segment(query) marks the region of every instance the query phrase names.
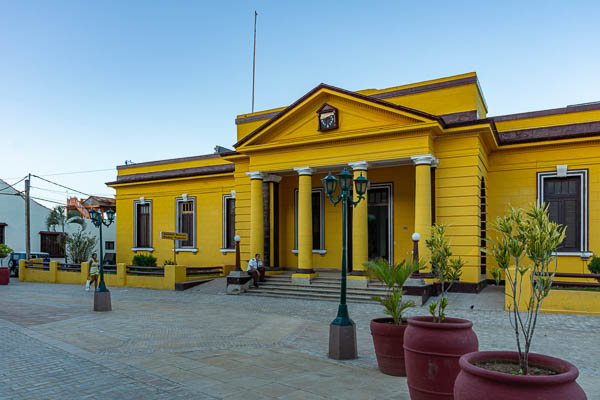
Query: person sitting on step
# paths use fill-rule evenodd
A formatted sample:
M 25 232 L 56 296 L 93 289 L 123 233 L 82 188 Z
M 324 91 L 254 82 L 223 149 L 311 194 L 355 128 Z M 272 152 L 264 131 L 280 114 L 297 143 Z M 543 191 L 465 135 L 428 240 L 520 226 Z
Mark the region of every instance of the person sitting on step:
M 256 287 L 258 287 L 258 282 L 265 282 L 265 269 L 262 262 L 259 254 L 255 254 L 255 257 L 250 260 L 247 268 L 247 272 L 252 276 L 254 285 Z

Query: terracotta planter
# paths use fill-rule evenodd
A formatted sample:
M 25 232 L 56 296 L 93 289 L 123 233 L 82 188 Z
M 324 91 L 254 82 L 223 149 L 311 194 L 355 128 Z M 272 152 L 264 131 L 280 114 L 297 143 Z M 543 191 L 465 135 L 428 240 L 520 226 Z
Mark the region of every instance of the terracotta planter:
M 9 284 L 10 279 L 10 275 L 9 268 L 4 267 L 0 267 L 0 285 L 5 285 Z
M 579 400 L 587 398 L 584 392 L 576 382 L 578 371 L 576 367 L 570 363 L 553 357 L 530 353 L 529 358 L 530 365 L 534 364 L 556 370 L 560 374 L 549 376 L 522 376 L 492 371 L 475 366 L 475 362 L 494 360 L 518 360 L 518 353 L 506 351 L 485 351 L 466 354 L 460 358 L 461 371 L 456 379 L 454 393 L 456 400 L 510 400 L 525 399 L 548 400 L 560 399 Z
M 462 355 L 478 350 L 478 340 L 472 328 L 472 322 L 466 320 L 454 318 L 445 318 L 444 323 L 434 323 L 432 317 L 414 317 L 408 319 L 408 324 L 404 338 L 405 360 L 407 375 L 407 381 L 411 398 L 413 400 L 454 399 L 454 382 L 460 370 L 459 359 Z
M 379 368 L 385 374 L 396 376 L 406 376 L 403 342 L 404 344 L 404 335 L 407 325 L 392 325 L 393 318 L 378 318 L 371 321 L 370 326 L 372 336 Z

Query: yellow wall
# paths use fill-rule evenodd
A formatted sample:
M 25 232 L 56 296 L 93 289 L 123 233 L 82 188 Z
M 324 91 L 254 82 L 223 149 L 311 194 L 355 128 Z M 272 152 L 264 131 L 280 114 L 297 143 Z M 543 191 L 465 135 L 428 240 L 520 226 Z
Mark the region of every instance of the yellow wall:
M 134 246 L 134 201 L 143 196 L 147 200 L 152 200 L 152 238 L 153 256 L 158 258 L 158 264 L 162 265 L 164 261 L 173 259 L 173 241 L 160 239 L 160 231 L 175 231 L 175 199 L 186 193 L 190 197 L 196 196 L 196 246 L 199 251 L 195 254 L 188 252 L 177 252 L 177 263 L 189 266 L 206 266 L 235 263 L 235 257 L 233 253 L 222 254 L 219 250 L 222 246 L 222 195 L 230 194 L 234 184 L 234 179 L 231 173 L 223 176 L 213 177 L 204 177 L 183 180 L 146 183 L 117 187 L 117 227 L 117 261 L 130 265 L 134 254 L 131 250 Z
M 527 207 L 537 201 L 537 172 L 556 171 L 556 165 L 567 164 L 569 169 L 588 169 L 589 179 L 589 217 L 588 224 L 589 250 L 597 254 L 600 250 L 600 209 L 597 205 L 600 197 L 600 143 L 593 141 L 531 148 L 517 148 L 495 152 L 490 155 L 490 164 L 488 198 L 489 210 L 488 221 L 493 222 L 497 217 L 506 214 L 508 204 L 518 207 Z M 588 273 L 587 262 L 582 261 L 579 256 L 564 256 L 559 258 L 559 272 Z

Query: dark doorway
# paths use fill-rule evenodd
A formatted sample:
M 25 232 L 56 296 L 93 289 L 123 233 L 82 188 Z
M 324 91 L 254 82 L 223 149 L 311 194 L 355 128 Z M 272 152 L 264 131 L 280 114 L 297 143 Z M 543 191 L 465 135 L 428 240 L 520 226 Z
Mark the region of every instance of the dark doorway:
M 372 187 L 368 192 L 368 259 L 383 258 L 391 262 L 391 196 L 391 186 Z

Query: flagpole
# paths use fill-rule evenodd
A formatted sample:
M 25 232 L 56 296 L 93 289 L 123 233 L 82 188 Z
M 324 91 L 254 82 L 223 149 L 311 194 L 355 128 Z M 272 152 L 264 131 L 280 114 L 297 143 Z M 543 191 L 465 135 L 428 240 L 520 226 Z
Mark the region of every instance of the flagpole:
M 254 112 L 254 101 L 255 81 L 255 64 L 256 44 L 256 33 L 257 13 L 255 9 L 254 30 L 254 39 L 253 60 L 253 64 L 252 85 L 252 112 Z

